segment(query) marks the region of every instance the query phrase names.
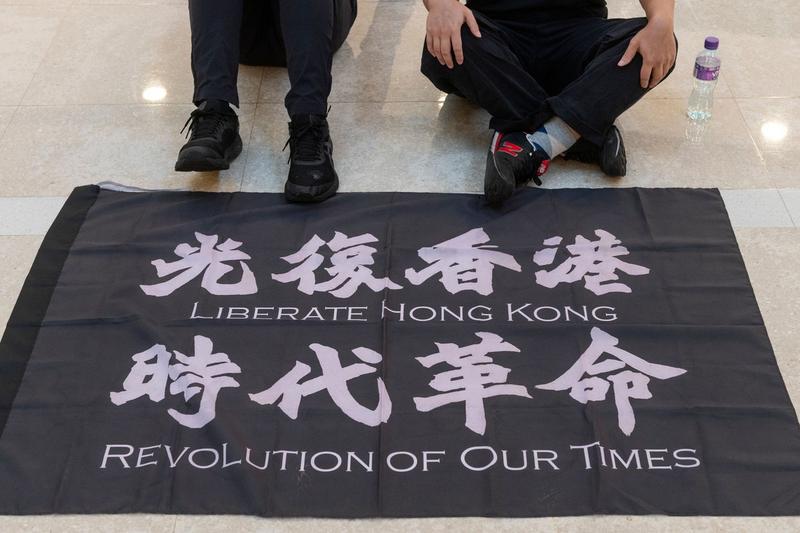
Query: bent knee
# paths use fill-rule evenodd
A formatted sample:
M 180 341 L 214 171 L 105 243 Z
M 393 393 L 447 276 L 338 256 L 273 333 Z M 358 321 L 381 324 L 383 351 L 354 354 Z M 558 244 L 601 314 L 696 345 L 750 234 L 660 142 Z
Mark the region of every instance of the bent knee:
M 675 42 L 675 59 L 673 60 L 673 64 L 670 70 L 670 72 L 674 69 L 677 62 L 677 59 L 679 51 L 679 42 L 676 34 L 672 34 Z
M 434 84 L 434 85 L 441 90 L 445 90 L 439 86 L 443 85 L 448 77 L 448 71 L 447 67 L 440 64 L 438 59 L 429 52 L 427 45 L 423 45 L 423 50 L 421 59 L 420 72 Z
M 480 39 L 474 35 L 466 24 L 461 26 L 460 37 L 460 41 L 461 50 L 466 58 L 472 51 L 477 52 L 481 46 Z M 440 63 L 438 59 L 431 52 L 428 47 L 427 42 L 423 44 L 422 65 L 423 72 L 426 69 L 449 68 L 447 66 Z M 450 52 L 455 60 L 455 45 L 451 41 Z M 459 66 L 454 60 L 454 68 Z
M 461 28 L 461 35 L 460 33 L 463 49 L 466 50 L 470 50 L 478 48 L 480 45 L 482 37 L 481 38 L 477 37 L 473 34 L 471 29 L 465 24 Z
M 478 62 L 469 60 L 485 54 L 484 46 L 489 42 L 486 36 L 479 38 L 474 36 L 465 24 L 461 29 L 461 48 L 464 60 L 463 64 L 457 63 L 455 51 L 451 49 L 453 67 L 451 68 L 441 62 L 427 47 L 427 43 L 423 44 L 420 72 L 430 80 L 437 89 L 444 92 L 463 96 L 465 84 L 470 84 L 469 71 L 475 69 Z
M 431 54 L 426 45 L 423 45 L 423 49 L 421 61 L 420 72 L 440 91 L 448 93 L 453 92 L 453 86 L 450 76 L 452 71 L 445 65 L 440 64 L 439 60 Z
M 669 68 L 665 74 L 663 79 L 666 79 L 675 69 L 677 62 L 677 57 L 679 49 L 679 47 L 678 40 L 676 35 L 674 35 L 674 37 L 676 48 L 676 53 L 671 66 Z

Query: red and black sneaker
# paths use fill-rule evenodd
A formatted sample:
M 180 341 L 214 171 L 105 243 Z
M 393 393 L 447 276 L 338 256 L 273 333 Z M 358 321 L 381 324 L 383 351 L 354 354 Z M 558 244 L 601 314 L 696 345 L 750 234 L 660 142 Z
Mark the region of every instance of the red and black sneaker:
M 529 142 L 524 132 L 502 133 L 496 132 L 494 136 L 487 156 L 484 189 L 485 197 L 490 205 L 498 207 L 506 200 L 512 196 L 516 190 L 533 181 L 538 185 L 542 184 L 540 177 L 547 171 L 550 161 L 546 153 Z

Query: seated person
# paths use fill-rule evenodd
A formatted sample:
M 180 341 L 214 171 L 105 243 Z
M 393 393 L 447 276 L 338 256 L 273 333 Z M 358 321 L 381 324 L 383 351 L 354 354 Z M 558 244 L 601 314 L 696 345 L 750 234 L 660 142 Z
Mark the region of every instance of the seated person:
M 332 158 L 332 147 L 327 120 L 327 101 L 332 85 L 331 69 L 333 54 L 345 41 L 356 15 L 356 0 L 189 0 L 189 9 L 192 45 L 191 63 L 194 80 L 194 103 L 197 107 L 187 122 L 189 140 L 180 150 L 175 167 L 176 171 L 211 171 L 227 169 L 242 150 L 238 119 L 231 106 L 238 106 L 237 80 L 239 63 L 264 65 L 287 66 L 291 87 L 285 98 L 285 105 L 291 120 L 289 127 L 290 166 L 285 191 L 287 200 L 301 202 L 319 202 L 334 195 L 339 185 Z
M 598 164 L 606 174 L 620 176 L 626 173 L 626 156 L 621 136 L 614 124 L 616 118 L 665 78 L 673 70 L 677 51 L 677 42 L 674 36 L 674 0 L 640 0 L 648 18 L 608 19 L 605 0 L 469 0 L 465 6 L 457 0 L 423 0 L 428 10 L 426 41 L 420 68 L 439 90 L 463 96 L 488 111 L 492 117 L 490 125 L 495 131 L 487 156 L 484 194 L 491 205 L 500 205 L 518 189 L 532 180 L 539 184 L 551 160 L 560 155 Z

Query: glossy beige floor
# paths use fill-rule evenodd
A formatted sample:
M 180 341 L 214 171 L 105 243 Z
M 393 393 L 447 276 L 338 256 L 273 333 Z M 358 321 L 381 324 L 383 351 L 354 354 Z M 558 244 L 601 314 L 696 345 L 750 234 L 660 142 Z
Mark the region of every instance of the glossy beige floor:
M 177 133 L 192 108 L 188 25 L 185 0 L 0 0 L 0 299 L 0 323 L 4 325 L 43 234 L 67 194 L 76 185 L 111 180 L 140 187 L 209 190 L 280 191 L 287 168 L 281 149 L 287 135 L 282 98 L 288 85 L 284 71 L 247 67 L 240 72 L 241 116 L 245 151 L 229 171 L 219 174 L 176 174 L 171 168 L 183 138 Z M 609 180 L 589 166 L 556 162 L 548 175 L 546 187 L 720 187 L 723 191 L 782 372 L 796 406 L 800 403 L 800 228 L 800 62 L 796 61 L 800 7 L 796 0 L 678 0 L 678 33 L 682 50 L 674 75 L 619 120 L 629 149 L 629 174 L 625 179 Z M 360 1 L 360 15 L 349 39 L 335 59 L 331 121 L 343 191 L 399 190 L 480 192 L 484 153 L 490 135 L 485 114 L 457 99 L 445 98 L 417 73 L 426 16 L 420 0 Z M 630 517 L 519 520 L 451 519 L 372 521 L 269 520 L 248 518 L 133 515 L 117 516 L 0 517 L 0 531 L 354 531 L 688 531 L 799 531 L 800 519 L 767 519 Z M 708 32 L 722 37 L 723 77 L 718 87 L 715 118 L 701 132 L 682 117 L 690 87 L 692 59 Z M 614 16 L 640 16 L 637 0 L 611 0 Z

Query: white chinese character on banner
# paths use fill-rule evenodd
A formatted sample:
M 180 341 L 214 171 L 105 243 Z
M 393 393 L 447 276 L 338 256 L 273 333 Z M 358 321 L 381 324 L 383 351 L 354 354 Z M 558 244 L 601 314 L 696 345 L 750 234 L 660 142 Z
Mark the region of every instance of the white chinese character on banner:
M 559 391 L 570 390 L 570 397 L 585 405 L 588 401 L 605 401 L 609 389 L 613 386 L 614 398 L 618 415 L 618 426 L 625 435 L 630 436 L 634 430 L 636 422 L 630 399 L 652 399 L 652 394 L 648 386 L 651 377 L 661 380 L 669 379 L 686 373 L 685 369 L 664 365 L 651 363 L 618 347 L 618 339 L 594 326 L 591 331 L 591 345 L 565 373 L 550 383 L 535 386 L 537 389 Z M 612 357 L 601 360 L 605 354 Z
M 418 250 L 418 256 L 430 264 L 418 272 L 410 268 L 405 271 L 406 278 L 415 285 L 419 285 L 436 274 L 441 274 L 440 280 L 446 290 L 452 294 L 466 290 L 472 290 L 484 296 L 490 295 L 493 291 L 493 282 L 492 278 L 494 266 L 498 265 L 520 273 L 522 268 L 512 255 L 495 251 L 496 246 L 488 245 L 489 237 L 482 228 L 476 228 L 461 235 L 433 246 Z
M 615 283 L 619 278 L 615 271 L 619 270 L 629 275 L 636 276 L 644 275 L 650 272 L 649 268 L 621 261 L 618 257 L 626 255 L 630 253 L 613 234 L 598 228 L 595 232 L 599 240 L 590 241 L 581 235 L 576 236 L 574 244 L 565 246 L 572 256 L 551 271 L 543 269 L 536 272 L 536 283 L 548 288 L 552 288 L 561 283 L 572 283 L 583 279 L 587 289 L 597 295 L 602 295 L 613 292 L 630 293 L 631 288 L 623 283 Z M 535 252 L 533 262 L 540 266 L 552 265 L 563 237 L 556 236 L 545 240 L 543 244 L 550 247 Z
M 123 383 L 123 391 L 110 393 L 111 401 L 117 406 L 146 395 L 152 402 L 159 402 L 164 399 L 168 379 L 169 365 L 172 354 L 161 344 L 153 346 L 146 351 L 135 354 L 131 357 L 135 363 Z
M 273 279 L 282 283 L 290 283 L 298 281 L 298 290 L 309 295 L 319 292 L 327 292 L 338 298 L 350 298 L 361 285 L 365 285 L 375 292 L 380 292 L 386 289 L 401 289 L 402 287 L 387 278 L 375 278 L 369 266 L 374 264 L 373 255 L 379 250 L 365 244 L 378 242 L 377 238 L 370 234 L 351 237 L 336 231 L 333 238 L 327 243 L 316 234 L 297 252 L 281 259 L 297 267 L 287 272 L 280 274 L 272 274 Z M 316 277 L 316 270 L 323 264 L 325 257 L 318 252 L 326 244 L 333 253 L 330 258 L 331 267 L 324 268 L 330 276 L 329 280 L 318 283 Z
M 171 294 L 179 288 L 202 275 L 201 286 L 210 293 L 216 295 L 247 295 L 257 293 L 256 277 L 244 261 L 251 259 L 249 255 L 238 249 L 243 243 L 228 239 L 218 245 L 219 236 L 215 235 L 208 236 L 196 231 L 195 236 L 200 246 L 192 246 L 187 243 L 180 243 L 173 252 L 181 259 L 168 263 L 161 259 L 157 259 L 151 262 L 159 278 L 175 274 L 172 278 L 157 284 L 140 286 L 144 293 L 150 296 L 163 297 Z M 220 279 L 235 269 L 226 262 L 238 261 L 242 274 L 239 282 L 233 283 L 221 283 Z
M 315 343 L 309 346 L 315 353 L 321 368 L 321 375 L 301 382 L 311 371 L 311 366 L 298 361 L 292 369 L 269 388 L 259 393 L 249 395 L 252 401 L 262 405 L 271 405 L 277 403 L 278 407 L 291 419 L 296 420 L 302 398 L 327 390 L 332 400 L 347 416 L 360 423 L 373 427 L 386 422 L 391 414 L 392 404 L 384 383 L 381 377 L 377 377 L 378 405 L 372 410 L 358 403 L 349 390 L 347 382 L 360 376 L 376 373 L 375 365 L 382 361 L 382 356 L 375 351 L 362 347 L 353 349 L 352 353 L 362 362 L 343 367 L 341 363 L 338 351 L 330 347 Z
M 463 347 L 450 343 L 435 343 L 439 351 L 433 354 L 416 358 L 426 369 L 441 363 L 446 363 L 455 369 L 437 373 L 429 384 L 433 389 L 442 393 L 428 397 L 413 397 L 418 411 L 426 412 L 451 403 L 464 402 L 466 417 L 465 426 L 476 433 L 484 435 L 486 423 L 484 399 L 502 395 L 510 395 L 531 398 L 525 386 L 505 383 L 511 370 L 495 363 L 489 353 L 505 352 L 520 353 L 519 349 L 493 333 L 479 332 L 475 334 L 481 339 L 480 343 Z
M 239 366 L 231 362 L 227 354 L 221 353 L 213 353 L 213 344 L 209 338 L 198 335 L 194 337 L 195 345 L 194 356 L 187 356 L 177 351 L 173 352 L 178 362 L 169 367 L 169 376 L 172 381 L 170 385 L 170 393 L 174 395 L 182 393 L 186 402 L 197 394 L 202 393 L 198 412 L 190 415 L 184 414 L 169 408 L 168 413 L 180 423 L 185 426 L 193 428 L 202 427 L 215 418 L 216 399 L 220 390 L 227 387 L 237 388 L 240 384 L 228 374 L 238 374 L 242 372 Z
M 228 387 L 239 387 L 239 383 L 229 375 L 242 373 L 240 367 L 231 362 L 227 354 L 221 353 L 213 353 L 213 344 L 209 338 L 197 335 L 194 339 L 194 356 L 187 356 L 177 351 L 174 352 L 176 363 L 170 365 L 171 355 L 163 345 L 155 345 L 146 351 L 137 354 L 132 357 L 135 363 L 123 383 L 123 390 L 119 392 L 110 392 L 110 400 L 117 406 L 146 395 L 152 402 L 159 402 L 164 399 L 168 381 L 171 380 L 169 391 L 174 395 L 182 393 L 186 402 L 201 392 L 198 412 L 191 414 L 185 414 L 169 408 L 167 413 L 185 427 L 201 428 L 214 419 L 216 414 L 216 402 L 220 389 Z

